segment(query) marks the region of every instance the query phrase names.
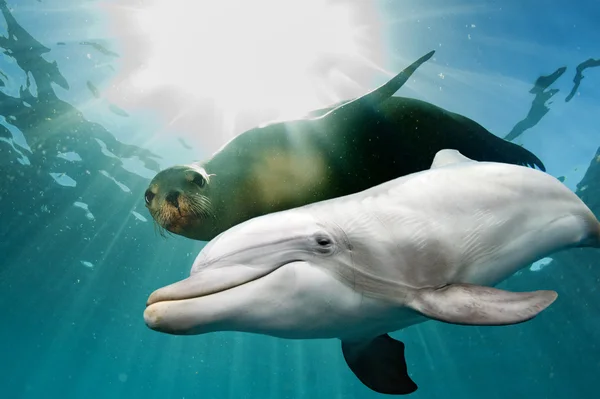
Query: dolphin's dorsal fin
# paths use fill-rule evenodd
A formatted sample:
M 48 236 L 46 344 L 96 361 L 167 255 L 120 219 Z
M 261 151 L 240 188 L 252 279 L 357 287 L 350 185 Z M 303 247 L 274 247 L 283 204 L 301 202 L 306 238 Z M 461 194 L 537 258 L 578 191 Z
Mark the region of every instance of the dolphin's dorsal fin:
M 430 169 L 434 169 L 457 163 L 466 162 L 476 162 L 468 158 L 463 155 L 458 151 L 453 149 L 444 149 L 437 152 L 431 165 Z
M 386 83 L 366 94 L 354 100 L 347 102 L 315 119 L 334 117 L 340 117 L 343 119 L 351 116 L 363 107 L 368 104 L 376 105 L 384 101 L 389 98 L 404 85 L 417 68 L 432 57 L 436 50 L 433 50 L 416 61 Z

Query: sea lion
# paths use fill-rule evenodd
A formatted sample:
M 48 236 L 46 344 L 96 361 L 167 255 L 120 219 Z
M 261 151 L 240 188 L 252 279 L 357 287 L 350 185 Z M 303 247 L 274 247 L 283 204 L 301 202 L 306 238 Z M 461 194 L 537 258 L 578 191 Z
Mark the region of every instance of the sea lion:
M 526 149 L 497 137 L 472 120 L 420 100 L 391 96 L 406 82 L 416 69 L 433 55 L 432 50 L 385 84 L 359 98 L 312 112 L 314 116 L 298 120 L 270 124 L 247 131 L 231 140 L 205 162 L 171 167 L 160 172 L 154 177 L 145 193 L 146 206 L 159 226 L 173 233 L 194 239 L 207 241 L 233 226 L 254 217 L 358 192 L 401 176 L 427 169 L 436 152 L 445 148 L 456 149 L 475 160 L 502 162 L 539 167 L 545 171 L 543 163 Z
M 386 334 L 432 319 L 452 324 L 475 325 L 507 325 L 527 321 L 549 306 L 558 296 L 555 291 L 510 292 L 492 287 L 538 259 L 570 247 L 600 247 L 600 223 L 583 202 L 557 179 L 541 171 L 516 165 L 472 161 L 454 150 L 444 150 L 437 154 L 430 169 L 393 180 L 362 192 L 259 217 L 235 226 L 208 243 L 197 257 L 188 278 L 157 290 L 150 295 L 143 318 L 149 327 L 160 332 L 189 335 L 220 331 L 241 331 L 293 339 L 341 339 L 343 355 L 349 367 L 366 386 L 380 393 L 407 394 L 418 389 L 407 373 L 403 344 Z

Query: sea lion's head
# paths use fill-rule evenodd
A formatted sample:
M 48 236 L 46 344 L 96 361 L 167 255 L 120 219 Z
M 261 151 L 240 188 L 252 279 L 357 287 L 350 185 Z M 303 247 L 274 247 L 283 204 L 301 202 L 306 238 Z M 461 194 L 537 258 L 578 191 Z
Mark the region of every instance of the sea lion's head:
M 154 220 L 157 224 L 161 233 L 164 234 L 164 230 L 193 239 L 206 240 L 205 236 L 211 233 L 205 230 L 210 228 L 211 223 L 206 223 L 207 219 L 215 217 L 214 206 L 211 200 L 210 176 L 205 169 L 196 164 L 174 166 L 161 171 L 154 177 L 144 195 L 145 204 Z

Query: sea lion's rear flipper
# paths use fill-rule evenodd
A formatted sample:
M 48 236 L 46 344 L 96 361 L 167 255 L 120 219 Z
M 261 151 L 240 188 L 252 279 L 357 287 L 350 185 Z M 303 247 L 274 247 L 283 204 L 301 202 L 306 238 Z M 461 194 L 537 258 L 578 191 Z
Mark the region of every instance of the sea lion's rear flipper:
M 557 293 L 553 291 L 511 292 L 490 287 L 466 284 L 451 284 L 437 288 L 426 288 L 417 290 L 413 298 L 409 301 L 408 306 L 429 318 L 453 324 L 472 325 L 507 325 L 520 323 L 531 319 L 550 305 L 557 297 Z
M 342 341 L 342 347 L 343 355 L 349 367 L 361 382 L 366 386 L 379 393 L 400 395 L 409 394 L 417 390 L 417 386 L 408 375 L 404 352 L 404 344 L 386 334 L 377 337 L 371 341 L 367 342 L 351 343 Z
M 358 113 L 360 114 L 361 109 L 367 104 L 376 105 L 389 98 L 405 84 L 416 69 L 431 58 L 435 52 L 435 49 L 420 58 L 386 83 L 366 94 L 356 99 L 347 102 L 319 117 L 320 118 L 331 118 L 331 117 L 344 119 L 349 118 Z
M 445 149 L 437 152 L 431 165 L 430 169 L 434 169 L 442 167 L 453 164 L 465 162 L 474 162 L 474 161 L 461 154 L 459 151 L 451 149 Z
M 543 171 L 547 171 L 543 163 L 535 154 L 523 147 L 514 143 L 502 139 L 498 141 L 496 149 L 500 157 L 497 161 L 535 168 L 536 167 Z

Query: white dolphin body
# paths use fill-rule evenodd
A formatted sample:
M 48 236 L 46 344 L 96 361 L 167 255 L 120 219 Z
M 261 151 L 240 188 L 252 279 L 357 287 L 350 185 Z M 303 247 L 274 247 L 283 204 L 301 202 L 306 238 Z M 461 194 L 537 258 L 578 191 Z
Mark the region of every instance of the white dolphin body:
M 379 393 L 406 394 L 418 389 L 408 375 L 404 358 L 404 345 L 386 334 L 429 319 L 468 325 L 504 325 L 530 320 L 557 298 L 555 291 L 512 292 L 491 288 L 520 269 L 543 257 L 568 247 L 600 246 L 600 224 L 594 215 L 576 195 L 554 177 L 534 169 L 507 164 L 471 161 L 453 149 L 438 152 L 429 170 L 402 177 L 359 193 L 259 217 L 235 226 L 208 243 L 195 260 L 189 278 L 157 290 L 149 298 L 144 317 L 149 328 L 170 334 L 199 334 L 217 331 L 242 331 L 295 339 L 340 338 L 348 366 L 365 385 Z

